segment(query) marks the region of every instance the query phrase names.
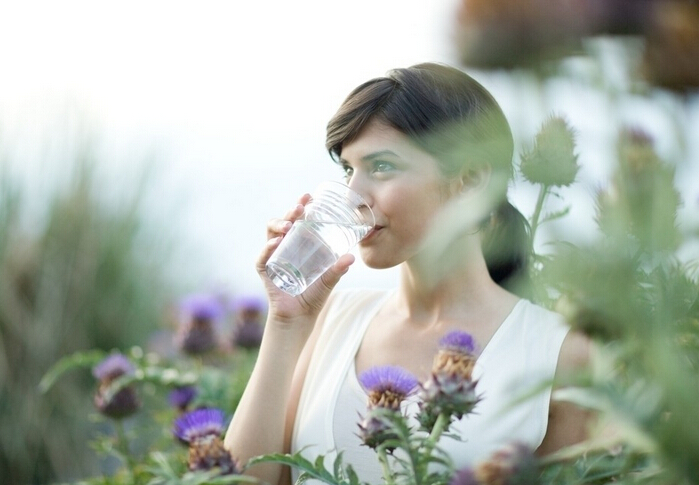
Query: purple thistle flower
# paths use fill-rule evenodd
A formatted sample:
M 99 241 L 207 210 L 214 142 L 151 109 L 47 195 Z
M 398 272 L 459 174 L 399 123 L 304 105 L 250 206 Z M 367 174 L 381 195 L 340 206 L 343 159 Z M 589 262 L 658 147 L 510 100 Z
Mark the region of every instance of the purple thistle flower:
M 180 441 L 189 445 L 188 466 L 189 471 L 202 470 L 210 470 L 217 467 L 221 470 L 221 475 L 239 473 L 239 468 L 236 461 L 224 447 L 221 437 L 224 430 L 224 413 L 220 409 L 212 408 L 202 408 L 185 413 L 175 420 L 173 426 L 173 433 Z
M 183 411 L 187 408 L 197 395 L 197 389 L 193 386 L 181 386 L 175 388 L 169 393 L 168 398 L 170 405 Z
M 440 339 L 439 344 L 440 349 L 459 351 L 466 354 L 472 354 L 475 350 L 475 341 L 470 333 L 457 330 L 449 332 Z
M 367 392 L 369 396 L 369 407 L 383 407 L 396 410 L 400 408 L 400 404 L 409 394 L 415 390 L 418 384 L 418 380 L 410 373 L 402 367 L 389 365 L 371 367 L 359 376 L 360 382 Z
M 135 372 L 135 367 L 127 357 L 120 353 L 112 353 L 104 359 L 92 369 L 93 376 L 103 382 L 110 382 L 123 375 L 133 375 Z
M 476 359 L 474 352 L 476 347 L 474 339 L 469 333 L 461 331 L 453 331 L 446 334 L 440 341 L 439 349 L 433 361 L 432 372 L 428 380 L 420 385 L 419 396 L 421 400 L 417 420 L 425 430 L 432 430 L 440 415 L 445 414 L 454 419 L 461 419 L 463 415 L 472 412 L 475 406 L 481 400 L 476 394 L 476 383 L 472 379 L 472 373 Z
M 215 408 L 201 408 L 186 413 L 176 419 L 173 425 L 173 434 L 180 440 L 185 443 L 191 443 L 199 439 L 205 438 L 210 435 L 219 436 L 224 432 L 224 412 Z
M 216 320 L 225 314 L 225 309 L 220 296 L 212 294 L 191 294 L 181 299 L 179 307 L 181 312 L 187 317 L 198 319 Z
M 214 323 L 225 314 L 225 309 L 220 296 L 211 294 L 193 294 L 186 297 L 180 302 L 181 322 L 175 337 L 176 345 L 184 352 L 188 354 L 201 354 L 213 350 L 217 345 L 217 337 Z
M 232 306 L 234 311 L 252 312 L 263 313 L 266 309 L 266 303 L 264 299 L 258 296 L 254 295 L 244 295 L 235 299 Z
M 469 468 L 463 468 L 465 469 L 458 470 L 452 477 L 448 485 L 482 485 L 478 480 L 473 469 Z
M 114 393 L 111 389 L 111 385 L 114 380 L 124 375 L 133 375 L 135 372 L 135 367 L 127 357 L 120 353 L 113 353 L 108 356 L 93 368 L 92 372 L 94 377 L 100 380 L 99 386 L 93 400 L 95 405 L 100 412 L 106 416 L 113 418 L 122 418 L 132 414 L 140 407 L 140 401 L 134 389 L 129 386 L 125 386 Z

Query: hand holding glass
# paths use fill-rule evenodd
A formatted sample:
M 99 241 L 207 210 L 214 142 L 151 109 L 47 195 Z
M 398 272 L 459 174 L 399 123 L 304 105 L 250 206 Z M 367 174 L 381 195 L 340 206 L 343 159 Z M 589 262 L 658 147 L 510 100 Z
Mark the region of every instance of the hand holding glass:
M 295 222 L 280 244 L 267 262 L 266 272 L 276 286 L 292 296 L 296 296 L 302 293 L 338 260 L 340 256 L 347 253 L 372 230 L 375 221 L 373 213 L 362 197 L 345 184 L 329 181 L 321 184 L 305 207 L 303 217 Z

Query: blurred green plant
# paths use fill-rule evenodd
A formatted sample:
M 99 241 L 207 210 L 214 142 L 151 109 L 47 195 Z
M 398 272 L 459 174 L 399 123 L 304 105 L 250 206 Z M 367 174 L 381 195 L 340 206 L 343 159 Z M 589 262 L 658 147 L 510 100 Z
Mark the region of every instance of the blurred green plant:
M 91 408 L 89 397 L 93 381 L 84 376 L 72 375 L 44 396 L 39 393 L 37 386 L 43 374 L 60 358 L 79 349 L 105 349 L 130 346 L 142 341 L 159 325 L 165 303 L 174 287 L 164 275 L 169 247 L 164 230 L 144 224 L 141 199 L 147 184 L 135 188 L 124 204 L 109 204 L 100 197 L 100 184 L 97 176 L 98 160 L 86 150 L 75 157 L 69 182 L 64 188 L 55 187 L 55 193 L 46 196 L 48 206 L 44 220 L 27 219 L 25 193 L 7 171 L 0 172 L 0 475 L 7 484 L 42 483 L 94 473 L 99 469 L 88 445 L 95 426 L 86 420 Z

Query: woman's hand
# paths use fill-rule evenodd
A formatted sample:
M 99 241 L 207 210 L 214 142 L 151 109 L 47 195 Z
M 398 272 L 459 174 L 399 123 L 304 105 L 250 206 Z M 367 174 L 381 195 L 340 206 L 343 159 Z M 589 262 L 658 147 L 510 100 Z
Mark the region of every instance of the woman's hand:
M 265 265 L 284 237 L 289 231 L 295 221 L 303 216 L 305 206 L 312 197 L 308 194 L 304 194 L 299 200 L 297 205 L 291 209 L 281 218 L 270 220 L 267 225 L 267 243 L 257 261 L 256 268 L 258 273 L 264 282 L 269 301 L 269 316 L 276 321 L 287 322 L 310 319 L 311 323 L 315 321 L 318 314 L 324 305 L 331 291 L 354 261 L 354 256 L 350 254 L 342 255 L 334 265 L 300 295 L 294 297 L 277 288 L 266 273 Z

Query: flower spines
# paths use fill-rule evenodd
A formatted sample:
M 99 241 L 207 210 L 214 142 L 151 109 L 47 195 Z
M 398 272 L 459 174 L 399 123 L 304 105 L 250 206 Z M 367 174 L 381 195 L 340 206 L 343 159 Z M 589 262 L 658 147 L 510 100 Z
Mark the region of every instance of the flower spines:
M 421 400 L 417 420 L 425 430 L 432 430 L 439 416 L 445 414 L 452 419 L 461 419 L 463 415 L 472 412 L 474 408 L 480 399 L 476 393 L 476 382 L 471 379 L 476 359 L 474 354 L 475 350 L 475 344 L 471 335 L 465 332 L 455 331 L 447 334 L 440 342 L 440 348 L 434 359 L 431 375 L 427 381 L 420 385 L 419 396 Z

